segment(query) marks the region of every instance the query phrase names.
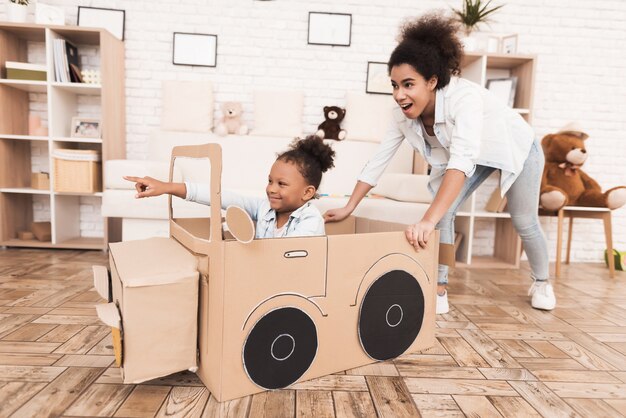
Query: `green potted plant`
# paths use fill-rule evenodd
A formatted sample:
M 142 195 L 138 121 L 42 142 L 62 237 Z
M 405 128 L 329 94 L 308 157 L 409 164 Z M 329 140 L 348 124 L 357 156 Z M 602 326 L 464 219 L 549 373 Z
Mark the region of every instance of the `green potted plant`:
M 457 9 L 453 9 L 458 21 L 460 22 L 464 29 L 466 35 L 469 36 L 474 29 L 477 29 L 480 24 L 488 22 L 491 15 L 496 11 L 503 7 L 503 5 L 496 6 L 489 8 L 489 6 L 492 0 L 485 2 L 481 0 L 464 0 L 462 10 Z
M 7 4 L 7 17 L 9 21 L 16 22 L 26 22 L 27 18 L 28 10 L 29 0 L 10 0 Z
M 491 0 L 485 2 L 481 0 L 463 0 L 463 6 L 461 10 L 457 9 L 453 9 L 456 18 L 462 26 L 466 37 L 461 40 L 467 50 L 473 50 L 476 46 L 476 40 L 471 37 L 472 32 L 479 27 L 480 23 L 487 23 L 492 14 L 504 6 L 502 5 L 490 7 Z

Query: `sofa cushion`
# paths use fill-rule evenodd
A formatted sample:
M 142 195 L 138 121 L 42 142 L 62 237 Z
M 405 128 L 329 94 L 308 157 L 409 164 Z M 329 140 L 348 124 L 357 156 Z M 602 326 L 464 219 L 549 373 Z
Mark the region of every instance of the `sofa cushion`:
M 208 81 L 164 81 L 162 87 L 162 98 L 161 129 L 166 130 L 197 132 L 210 132 L 213 126 L 213 90 L 212 83 Z
M 430 205 L 424 203 L 402 202 L 391 200 L 392 199 L 365 197 L 353 213 L 353 215 L 374 220 L 404 224 L 408 225 L 416 223 L 420 221 Z M 335 198 L 329 197 L 323 197 L 312 202 L 319 209 L 322 214 L 326 211 L 330 209 L 343 207 L 348 201 L 348 197 L 339 197 Z
M 427 203 L 432 202 L 433 197 L 428 188 L 429 175 L 422 175 L 384 172 L 376 186 L 370 191 L 373 193 L 391 199 L 404 202 Z
M 217 136 L 211 133 L 199 133 L 185 132 L 178 130 L 165 131 L 157 129 L 150 133 L 148 147 L 148 155 L 147 159 L 150 161 L 161 161 L 169 163 L 171 157 L 171 153 L 174 146 L 187 145 L 196 145 L 205 144 L 210 142 L 214 142 Z
M 378 95 L 350 92 L 346 94 L 346 115 L 342 126 L 347 132 L 346 138 L 350 140 L 357 141 L 379 142 L 383 139 L 392 119 L 392 114 L 391 110 L 396 105 L 392 97 L 388 95 Z
M 378 143 L 373 143 L 353 141 L 325 141 L 332 146 L 335 151 L 335 167 L 331 169 L 323 175 L 322 182 L 320 186 L 320 193 L 334 195 L 342 195 L 351 194 L 353 190 L 359 175 L 369 159 L 373 157 L 378 147 Z M 405 140 L 398 150 L 385 171 L 387 173 L 411 173 L 413 162 L 413 151 L 411 146 Z
M 251 135 L 286 137 L 293 138 L 302 134 L 302 123 L 303 93 L 298 91 L 254 91 L 254 128 L 251 132 Z

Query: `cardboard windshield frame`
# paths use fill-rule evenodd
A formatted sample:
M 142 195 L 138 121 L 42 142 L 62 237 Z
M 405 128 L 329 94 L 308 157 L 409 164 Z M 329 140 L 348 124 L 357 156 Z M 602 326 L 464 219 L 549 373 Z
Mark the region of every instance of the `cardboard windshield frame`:
M 330 225 L 325 236 L 290 237 L 252 240 L 246 244 L 223 234 L 221 211 L 221 147 L 216 144 L 174 147 L 170 164 L 171 179 L 177 157 L 210 158 L 210 219 L 178 219 L 173 217 L 172 196 L 168 198 L 171 237 L 111 244 L 110 260 L 114 303 L 118 304 L 124 333 L 121 342 L 124 348 L 122 370 L 124 383 L 136 383 L 180 370 L 195 370 L 197 357 L 197 374 L 218 401 L 225 401 L 362 366 L 431 347 L 435 342 L 435 312 L 438 263 L 445 251 L 439 245 L 439 231 L 435 231 L 425 249 L 417 251 L 407 242 L 403 230 L 405 226 L 355 217 Z M 164 363 L 153 359 L 171 353 L 171 337 L 163 329 L 180 329 L 187 327 L 186 338 L 178 336 L 180 354 Z M 242 229 L 249 234 L 251 221 L 243 211 L 236 211 L 236 222 L 248 225 Z M 164 306 L 178 314 L 154 320 Z M 141 356 L 147 349 L 152 357 L 150 361 Z M 138 313 L 146 311 L 148 300 L 152 309 L 148 315 Z M 149 351 L 145 346 L 146 341 L 152 342 Z

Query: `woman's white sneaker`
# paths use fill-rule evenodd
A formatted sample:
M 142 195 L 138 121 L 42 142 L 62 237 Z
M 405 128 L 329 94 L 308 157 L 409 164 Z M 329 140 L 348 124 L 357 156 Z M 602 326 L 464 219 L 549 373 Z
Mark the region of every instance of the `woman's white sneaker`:
M 449 312 L 449 306 L 447 294 L 446 290 L 443 295 L 441 295 L 437 294 L 436 303 L 436 314 L 444 314 Z
M 556 305 L 556 300 L 553 288 L 551 284 L 547 281 L 535 281 L 529 290 L 528 295 L 531 296 L 531 306 L 536 309 L 545 310 L 553 310 Z

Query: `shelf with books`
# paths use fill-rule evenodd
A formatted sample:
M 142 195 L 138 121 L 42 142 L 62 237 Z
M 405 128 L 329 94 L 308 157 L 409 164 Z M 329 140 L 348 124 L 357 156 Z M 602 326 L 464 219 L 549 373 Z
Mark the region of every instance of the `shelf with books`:
M 93 84 L 70 82 L 72 83 L 58 82 L 51 82 L 51 87 L 56 88 L 76 94 L 81 95 L 101 95 L 101 84 Z
M 125 158 L 124 44 L 104 29 L 0 23 L 0 93 L 0 103 L 11 103 L 0 115 L 0 246 L 61 248 L 105 249 L 108 240 L 118 240 L 121 235 L 120 221 L 101 218 L 99 211 L 102 201 L 102 193 L 98 191 L 81 193 L 54 192 L 55 151 L 61 149 L 96 149 L 104 160 Z M 61 55 L 54 53 L 55 39 L 73 45 L 74 64 L 99 73 L 102 83 L 77 83 L 70 74 L 64 82 L 58 81 L 55 72 L 55 63 Z M 12 67 L 28 69 L 38 65 L 28 63 L 28 58 L 45 56 L 46 81 L 6 79 L 5 65 L 7 61 L 18 63 Z M 39 220 L 43 217 L 51 222 L 52 240 L 45 242 L 19 239 L 18 232 L 29 229 L 34 219 Z M 50 173 L 48 190 L 41 190 L 30 187 L 42 172 Z M 48 135 L 35 132 L 30 128 L 29 116 L 39 116 Z M 98 178 L 103 171 L 99 163 L 88 172 Z M 96 135 L 88 128 L 98 121 Z M 100 132 L 100 123 L 107 128 Z M 72 133 L 78 125 L 81 131 Z

